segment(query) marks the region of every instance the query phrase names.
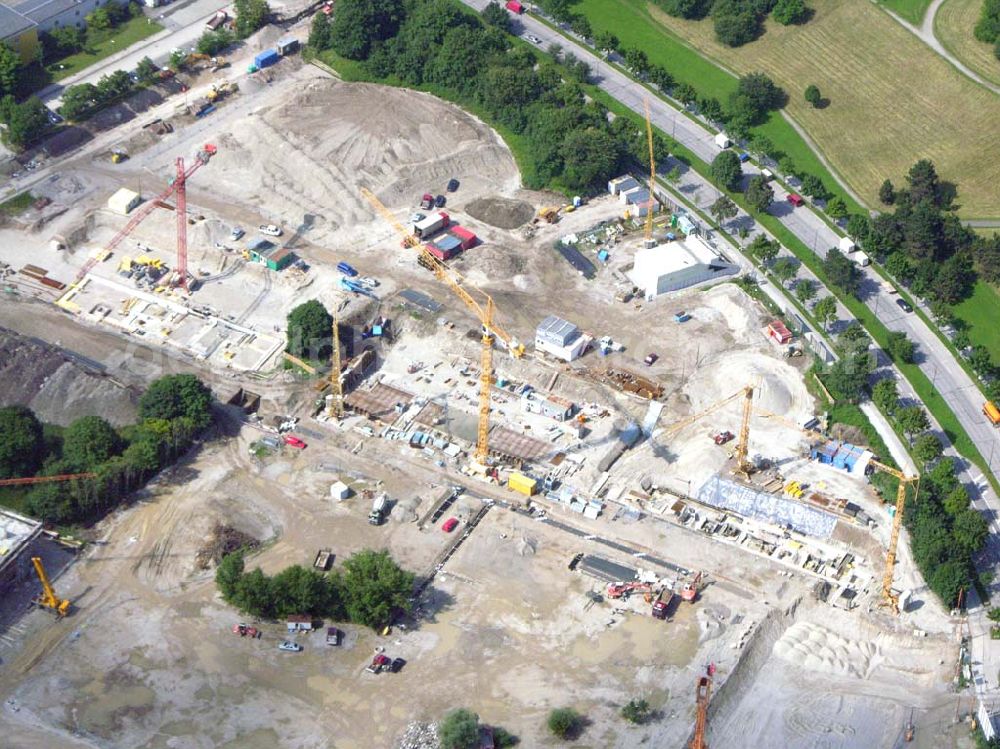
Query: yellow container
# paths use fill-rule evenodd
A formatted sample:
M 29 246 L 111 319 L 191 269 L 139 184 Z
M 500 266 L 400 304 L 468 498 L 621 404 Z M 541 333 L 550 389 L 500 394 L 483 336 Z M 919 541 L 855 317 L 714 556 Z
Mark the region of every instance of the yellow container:
M 537 484 L 536 480 L 518 473 L 510 473 L 508 480 L 508 487 L 513 490 L 528 496 L 535 494 Z

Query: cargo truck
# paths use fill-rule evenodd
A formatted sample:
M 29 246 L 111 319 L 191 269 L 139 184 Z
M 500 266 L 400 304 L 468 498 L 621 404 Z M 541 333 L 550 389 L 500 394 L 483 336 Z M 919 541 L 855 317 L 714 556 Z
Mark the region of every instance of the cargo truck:
M 449 225 L 450 219 L 447 213 L 440 211 L 431 214 L 421 221 L 417 222 L 413 227 L 413 233 L 418 237 L 422 238 L 430 236 Z
M 383 522 L 387 501 L 386 495 L 384 493 L 379 495 L 374 499 L 372 509 L 369 515 L 369 523 L 373 525 L 379 525 Z

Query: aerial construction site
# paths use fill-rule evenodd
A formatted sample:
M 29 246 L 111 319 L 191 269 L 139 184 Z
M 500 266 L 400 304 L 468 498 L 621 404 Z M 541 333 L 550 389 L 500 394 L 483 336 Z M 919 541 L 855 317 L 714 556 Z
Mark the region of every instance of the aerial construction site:
M 292 55 L 261 74 L 244 74 L 208 118 L 178 111 L 150 129 L 139 119 L 108 132 L 117 140 L 66 156 L 31 192 L 43 201 L 0 226 L 2 403 L 29 406 L 47 423 L 65 426 L 82 414 L 99 414 L 118 427 L 134 422 L 138 393 L 164 373 L 193 373 L 212 389 L 215 422 L 194 448 L 98 523 L 68 531 L 13 510 L 0 515 L 0 732 L 18 747 L 436 747 L 433 726 L 457 706 L 513 733 L 525 747 L 555 745 L 544 723 L 552 708 L 569 706 L 586 716 L 579 747 L 828 747 L 959 746 L 957 721 L 971 709 L 957 697 L 963 635 L 913 567 L 895 493 L 875 492 L 871 476 L 889 471 L 905 493 L 913 477 L 888 465 L 856 428 L 830 426 L 811 366 L 817 353 L 739 280 L 752 269 L 738 251 L 638 171 L 583 199 L 523 189 L 514 158 L 498 134 L 463 110 L 426 93 L 339 80 Z M 411 609 L 382 630 L 307 617 L 251 621 L 221 597 L 214 576 L 224 536 L 249 545 L 246 565 L 272 575 L 292 564 L 332 572 L 361 549 L 385 549 L 416 578 Z M 329 337 L 297 354 L 288 351 L 288 314 L 315 299 L 335 318 Z M 647 701 L 652 717 L 632 726 L 618 713 L 633 698 Z M 112 164 L 110 147 L 129 155 Z

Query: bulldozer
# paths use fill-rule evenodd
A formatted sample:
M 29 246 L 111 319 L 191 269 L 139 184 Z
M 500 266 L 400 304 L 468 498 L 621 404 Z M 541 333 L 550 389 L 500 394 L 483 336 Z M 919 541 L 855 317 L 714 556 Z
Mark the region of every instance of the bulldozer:
M 33 599 L 33 603 L 38 606 L 49 610 L 54 613 L 57 617 L 62 618 L 68 614 L 71 604 L 69 600 L 59 598 L 52 587 L 40 557 L 32 557 L 32 561 L 42 586 L 42 594 Z
M 117 164 L 122 162 L 128 160 L 129 156 L 127 152 L 120 148 L 112 149 L 111 157 L 112 163 Z

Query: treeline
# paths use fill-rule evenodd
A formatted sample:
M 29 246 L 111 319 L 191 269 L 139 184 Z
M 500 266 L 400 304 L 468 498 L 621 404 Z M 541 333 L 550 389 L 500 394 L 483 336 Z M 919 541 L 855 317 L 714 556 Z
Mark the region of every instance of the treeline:
M 315 50 L 331 50 L 339 56 L 358 61 L 371 79 L 437 91 L 457 101 L 471 103 L 514 133 L 527 136 L 522 146 L 536 167 L 528 187 L 554 186 L 581 192 L 598 189 L 635 160 L 647 164 L 645 134 L 626 117 L 610 121 L 605 107 L 587 100 L 578 82 L 556 64 L 522 45 L 514 45 L 506 32 L 507 16 L 494 2 L 483 13 L 492 24 L 466 12 L 449 0 L 414 0 L 405 4 L 399 0 L 340 0 L 331 22 L 321 13 L 314 18 L 309 45 Z M 662 158 L 667 152 L 666 143 L 657 136 L 656 149 Z
M 757 39 L 764 32 L 764 21 L 769 15 L 776 21 L 784 25 L 798 24 L 807 21 L 811 15 L 811 11 L 802 0 L 654 0 L 664 11 L 673 16 L 688 19 L 699 19 L 711 16 L 717 39 L 728 46 L 737 47 Z
M 246 572 L 244 554 L 239 552 L 225 556 L 216 571 L 216 583 L 225 600 L 251 616 L 273 620 L 295 615 L 305 615 L 342 621 L 349 621 L 378 630 L 390 624 L 399 613 L 406 613 L 410 611 L 415 575 L 400 568 L 387 551 L 365 550 L 354 554 L 343 562 L 343 571 L 324 574 L 295 564 L 270 577 L 258 568 Z
M 974 28 L 974 35 L 977 40 L 994 45 L 994 54 L 1000 61 L 1000 0 L 984 0 L 979 19 Z
M 139 400 L 140 423 L 117 430 L 99 416 L 86 416 L 76 420 L 58 437 L 46 438 L 42 424 L 29 409 L 17 406 L 0 409 L 0 478 L 47 476 L 80 473 L 96 473 L 95 478 L 38 484 L 24 497 L 25 508 L 31 514 L 51 523 L 90 522 L 123 502 L 130 494 L 189 449 L 197 436 L 212 422 L 212 397 L 210 392 L 194 375 L 170 375 L 154 381 Z

